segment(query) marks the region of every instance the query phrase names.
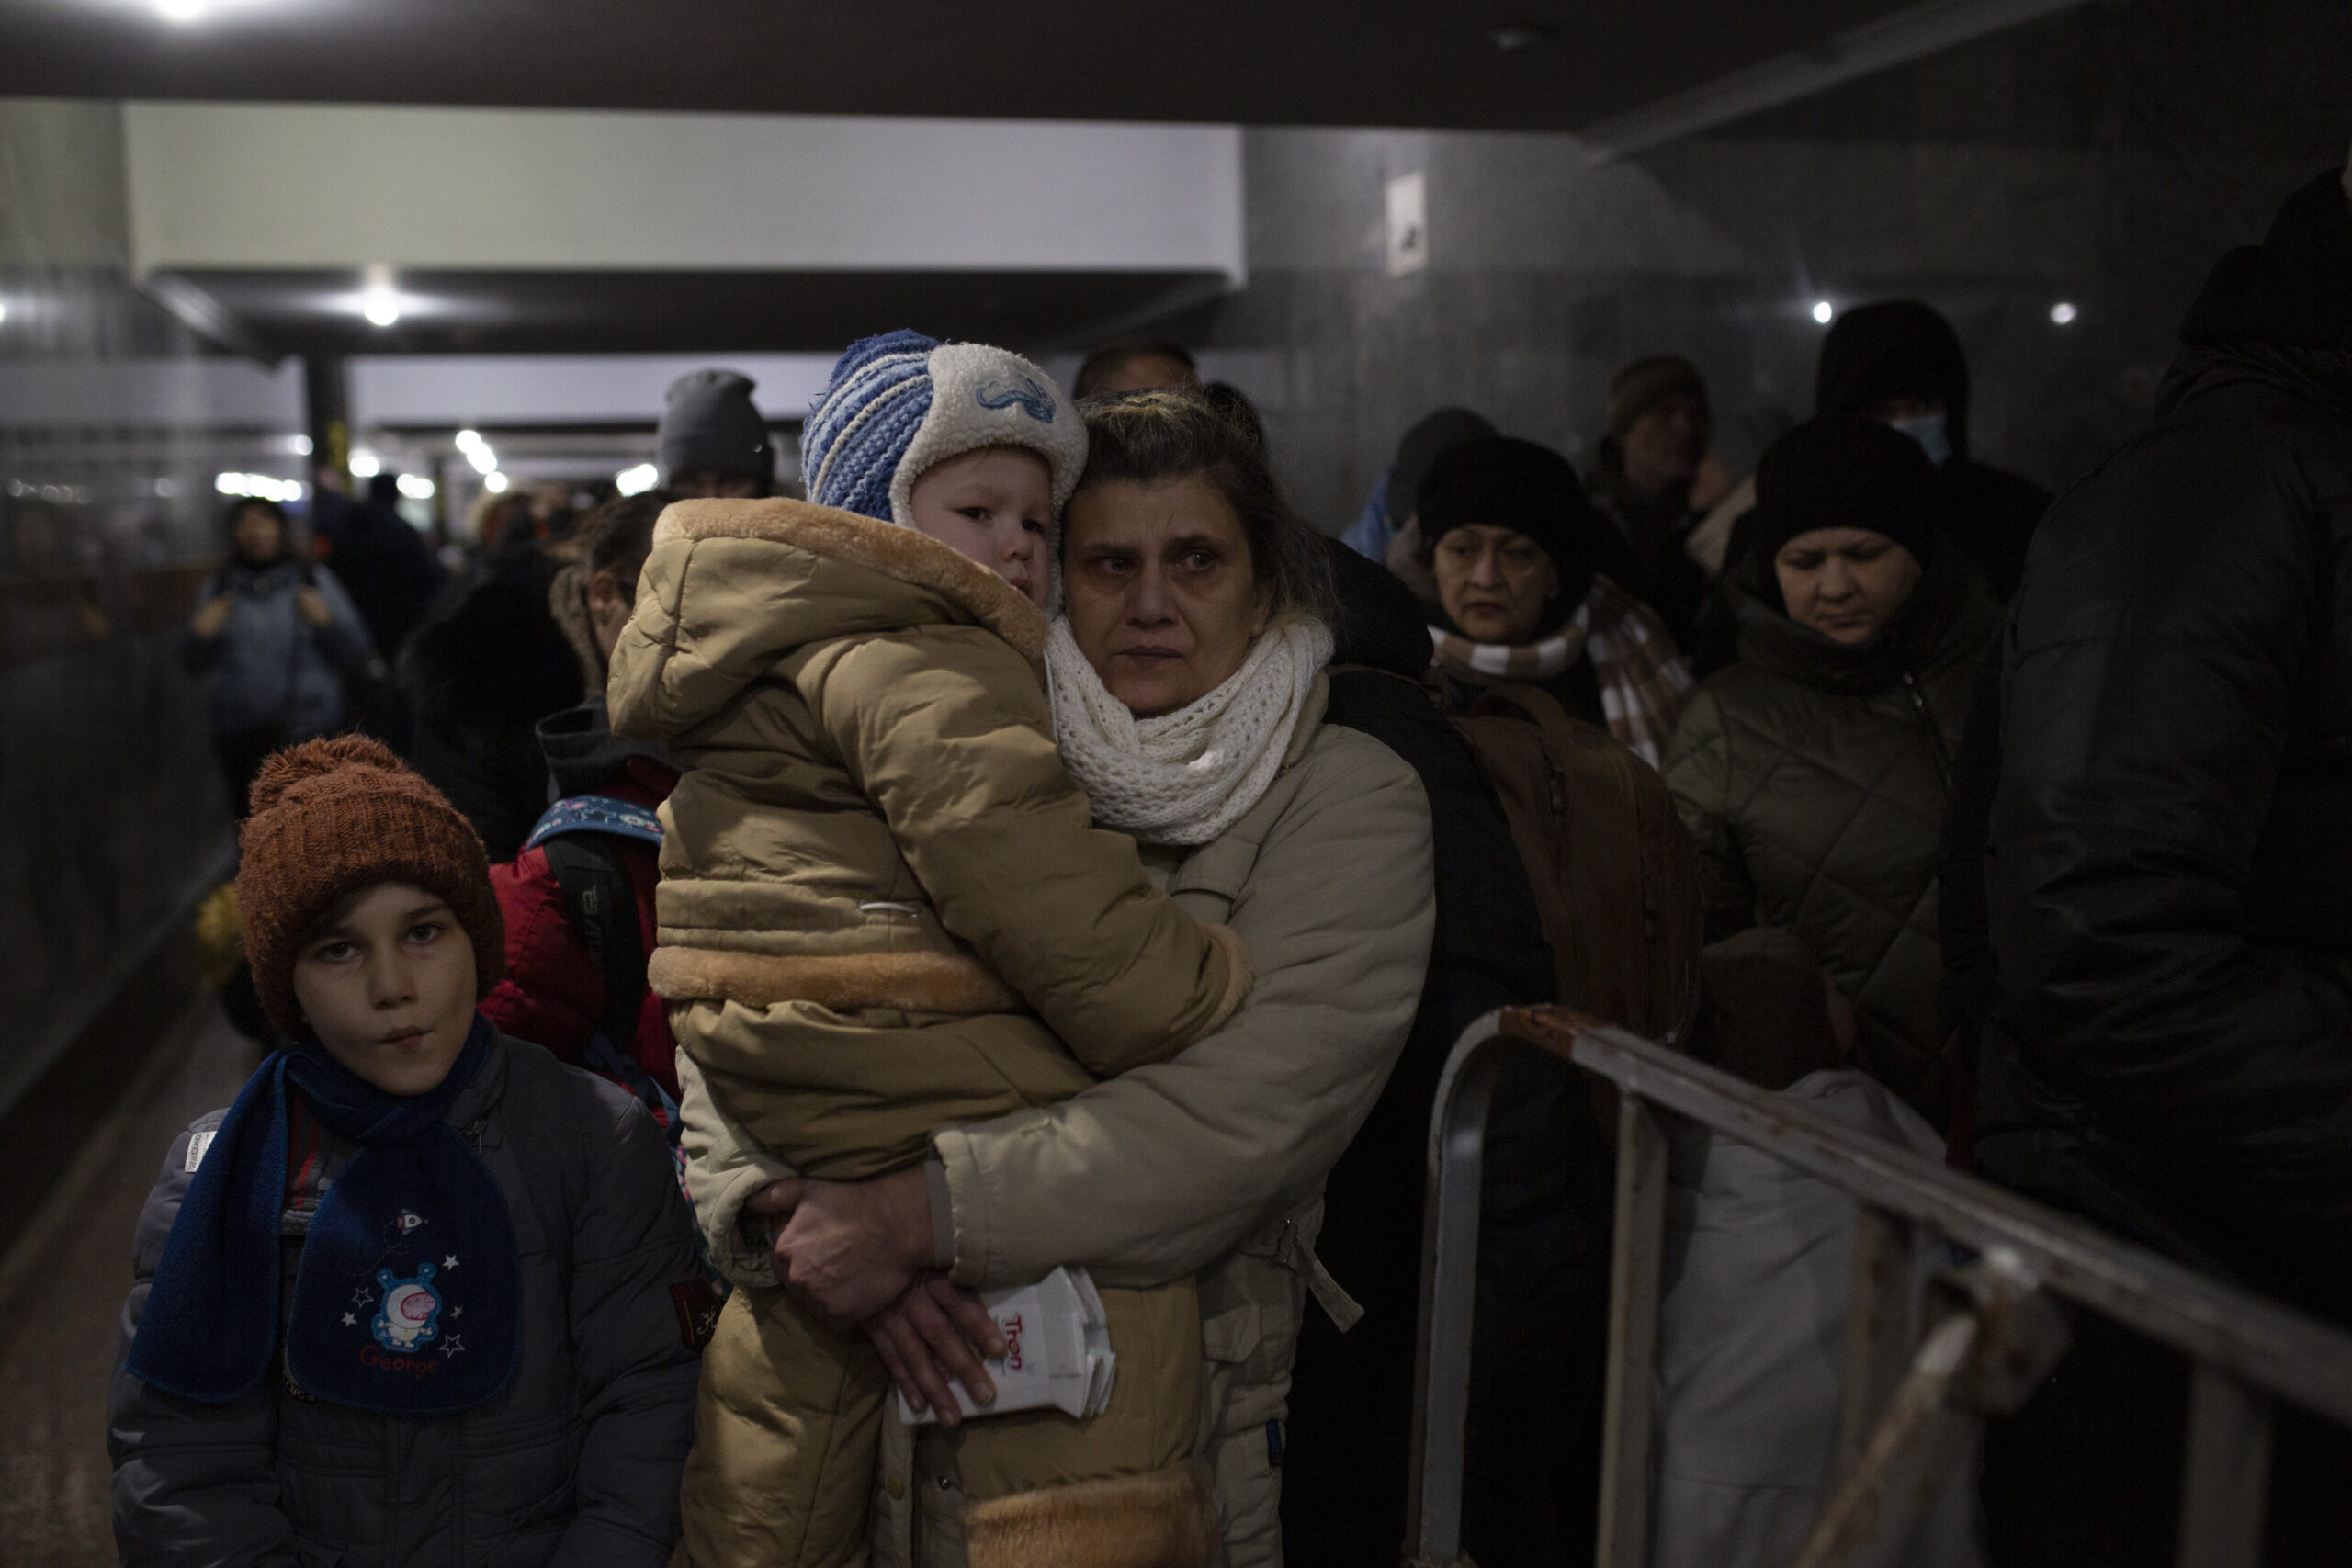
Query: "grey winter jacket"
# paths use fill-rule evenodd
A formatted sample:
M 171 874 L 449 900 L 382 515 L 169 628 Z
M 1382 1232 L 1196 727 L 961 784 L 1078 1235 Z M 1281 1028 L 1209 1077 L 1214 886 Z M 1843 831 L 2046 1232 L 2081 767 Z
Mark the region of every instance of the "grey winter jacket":
M 117 1365 L 108 1410 L 115 1532 L 124 1564 L 220 1564 L 248 1568 L 413 1568 L 486 1564 L 503 1568 L 661 1568 L 677 1540 L 679 1477 L 692 1437 L 698 1360 L 688 1313 L 699 1281 L 690 1220 L 662 1132 L 629 1096 L 534 1046 L 501 1036 L 491 1060 L 447 1116 L 474 1144 L 503 1189 L 521 1255 L 522 1352 L 513 1382 L 490 1404 L 456 1416 L 405 1420 L 333 1406 L 295 1392 L 277 1366 L 256 1390 L 228 1406 L 202 1405 L 158 1393 Z M 225 1112 L 214 1111 L 175 1140 L 139 1223 L 121 1343 L 126 1356 L 168 1235 L 188 1185 L 189 1134 L 217 1127 Z M 303 1220 L 288 1213 L 284 1301 L 288 1300 Z M 325 1146 L 330 1178 L 353 1151 Z
M 330 733 L 339 728 L 345 715 L 341 674 L 365 669 L 376 656 L 368 632 L 344 588 L 329 570 L 288 558 L 259 570 L 235 560 L 215 574 L 199 596 L 199 604 L 225 592 L 233 599 L 228 620 L 219 636 L 208 638 L 187 633 L 184 661 L 204 680 L 209 721 L 216 734 L 232 734 L 269 727 L 280 728 L 289 741 Z M 300 617 L 297 593 L 307 577 L 333 612 L 329 626 L 315 629 Z

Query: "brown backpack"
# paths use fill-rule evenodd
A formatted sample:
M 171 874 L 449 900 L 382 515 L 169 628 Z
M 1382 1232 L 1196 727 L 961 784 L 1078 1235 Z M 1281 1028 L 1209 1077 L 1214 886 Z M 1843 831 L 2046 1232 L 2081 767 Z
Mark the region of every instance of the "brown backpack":
M 1531 685 L 1503 685 L 1482 691 L 1468 717 L 1454 719 L 1498 800 L 1532 887 L 1545 939 L 1555 958 L 1558 1003 L 1656 1040 L 1679 1033 L 1696 1011 L 1702 919 L 1694 846 L 1657 772 L 1602 729 L 1571 716 L 1551 694 Z

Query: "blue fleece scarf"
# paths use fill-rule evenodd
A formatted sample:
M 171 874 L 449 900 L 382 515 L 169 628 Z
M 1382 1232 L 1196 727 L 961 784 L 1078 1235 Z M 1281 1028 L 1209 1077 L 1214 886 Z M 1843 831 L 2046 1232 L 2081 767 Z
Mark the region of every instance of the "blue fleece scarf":
M 515 1239 L 503 1190 L 486 1165 L 444 1116 L 489 1060 L 495 1032 L 479 1017 L 457 1061 L 439 1087 L 412 1098 L 383 1093 L 310 1043 L 272 1055 L 246 1084 L 203 1155 L 165 1246 L 127 1363 L 131 1372 L 160 1391 L 205 1404 L 229 1404 L 251 1391 L 266 1373 L 279 1342 L 280 1219 L 288 1179 L 289 1085 L 333 1132 L 360 1146 L 324 1194 L 303 1243 L 284 1341 L 288 1376 L 303 1392 L 337 1405 L 406 1417 L 454 1414 L 492 1400 L 512 1379 L 519 1350 L 519 1273 Z

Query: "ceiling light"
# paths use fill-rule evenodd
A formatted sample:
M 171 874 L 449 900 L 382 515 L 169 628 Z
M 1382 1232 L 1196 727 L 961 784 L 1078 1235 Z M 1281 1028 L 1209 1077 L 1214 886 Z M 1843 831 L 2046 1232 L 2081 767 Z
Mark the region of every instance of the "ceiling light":
M 1498 52 L 1514 52 L 1548 42 L 1558 35 L 1558 28 L 1547 24 L 1533 22 L 1521 22 L 1498 27 L 1487 31 L 1486 38 L 1489 45 Z
M 378 328 L 387 328 L 398 322 L 401 313 L 401 302 L 394 285 L 391 268 L 386 264 L 377 263 L 367 265 L 362 271 L 361 310 L 366 320 Z
M 469 462 L 478 472 L 487 476 L 492 474 L 498 467 L 495 454 L 487 444 L 479 442 L 464 451 Z
M 400 494 L 411 499 L 419 500 L 429 500 L 435 494 L 435 485 L 432 479 L 421 474 L 403 474 L 398 477 L 397 485 Z
M 349 472 L 356 479 L 368 479 L 376 476 L 381 472 L 380 459 L 371 451 L 364 448 L 352 450 L 349 457 L 348 466 Z
M 503 493 L 508 488 L 508 479 L 503 473 L 493 469 L 486 473 L 483 479 L 483 488 L 490 492 L 495 494 Z
M 614 485 L 621 496 L 633 496 L 652 489 L 659 482 L 659 470 L 652 462 L 645 462 L 621 471 L 616 477 Z
M 297 456 L 310 456 L 313 450 L 312 440 L 306 434 L 298 434 L 286 439 L 288 451 Z
M 2062 326 L 2070 324 L 2076 320 L 2079 312 L 2073 303 L 2063 300 L 2051 305 L 2049 318 L 2052 323 Z
M 1811 309 L 1812 319 L 1819 324 L 1827 325 L 1832 321 L 1835 314 L 1835 309 L 1832 303 L 1825 299 L 1815 302 Z
M 460 451 L 469 451 L 477 446 L 485 445 L 484 439 L 477 429 L 468 427 L 456 432 L 455 444 Z
M 209 8 L 199 0 L 155 0 L 154 10 L 161 18 L 175 24 L 186 25 L 203 20 Z

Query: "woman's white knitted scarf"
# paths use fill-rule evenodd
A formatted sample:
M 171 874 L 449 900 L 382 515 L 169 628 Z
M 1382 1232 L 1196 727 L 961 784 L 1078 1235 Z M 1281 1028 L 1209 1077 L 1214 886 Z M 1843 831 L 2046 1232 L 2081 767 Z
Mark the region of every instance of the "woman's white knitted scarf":
M 1279 772 L 1317 677 L 1331 657 L 1334 639 L 1319 620 L 1291 619 L 1261 634 L 1238 671 L 1209 694 L 1174 713 L 1138 720 L 1110 691 L 1079 649 L 1065 619 L 1056 618 L 1045 647 L 1048 690 L 1060 751 L 1073 779 L 1087 792 L 1096 821 L 1152 843 L 1194 846 L 1216 839 L 1255 805 Z

